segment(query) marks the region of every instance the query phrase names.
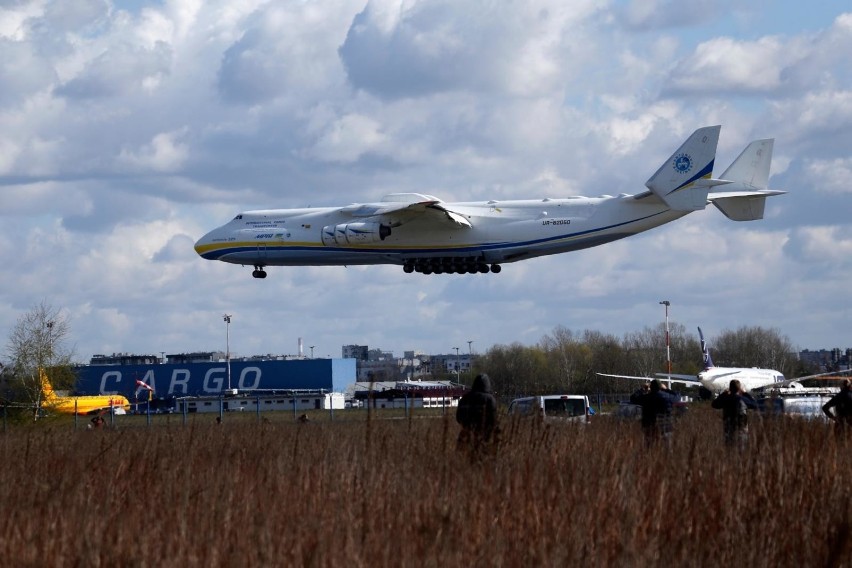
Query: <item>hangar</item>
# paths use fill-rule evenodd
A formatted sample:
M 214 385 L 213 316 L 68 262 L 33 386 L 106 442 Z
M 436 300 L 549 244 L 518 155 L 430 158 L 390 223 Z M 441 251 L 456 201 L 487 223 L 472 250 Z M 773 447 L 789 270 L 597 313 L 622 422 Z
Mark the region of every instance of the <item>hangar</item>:
M 132 400 L 146 390 L 135 382 L 141 381 L 152 388 L 155 399 L 171 399 L 190 396 L 216 396 L 236 392 L 244 393 L 254 391 L 309 391 L 344 392 L 356 382 L 356 361 L 352 359 L 300 359 L 257 360 L 247 359 L 225 361 L 186 362 L 162 362 L 153 361 L 141 364 L 87 365 L 76 367 L 77 379 L 75 390 L 77 395 L 110 394 L 121 394 Z

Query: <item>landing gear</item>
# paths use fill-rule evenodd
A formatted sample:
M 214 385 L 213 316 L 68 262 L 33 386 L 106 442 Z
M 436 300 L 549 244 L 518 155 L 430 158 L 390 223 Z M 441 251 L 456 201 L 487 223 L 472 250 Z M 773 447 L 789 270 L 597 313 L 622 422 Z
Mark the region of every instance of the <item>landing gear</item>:
M 434 258 L 428 258 L 408 260 L 403 264 L 403 269 L 405 273 L 410 273 L 415 272 L 425 274 L 473 274 L 480 273 L 484 274 L 489 272 L 498 273 L 501 271 L 501 267 L 498 263 L 487 264 L 482 258 L 468 257 L 438 257 Z
M 255 278 L 262 279 L 267 277 L 267 274 L 265 270 L 263 265 L 255 265 L 252 275 Z

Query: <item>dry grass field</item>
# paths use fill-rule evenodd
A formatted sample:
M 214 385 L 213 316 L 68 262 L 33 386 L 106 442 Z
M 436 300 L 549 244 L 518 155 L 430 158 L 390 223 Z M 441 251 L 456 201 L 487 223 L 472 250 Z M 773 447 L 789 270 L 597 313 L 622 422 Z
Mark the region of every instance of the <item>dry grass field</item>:
M 585 566 L 852 566 L 852 491 L 852 440 L 838 440 L 825 423 L 753 418 L 749 452 L 732 451 L 722 445 L 721 418 L 706 406 L 696 405 L 678 421 L 673 447 L 645 450 L 638 424 L 601 416 L 588 426 L 544 426 L 502 421 L 502 442 L 497 452 L 474 459 L 456 449 L 457 426 L 451 416 L 347 420 L 345 411 L 298 425 L 287 414 L 264 422 L 196 417 L 185 426 L 178 419 L 146 428 L 143 421 L 100 431 L 75 430 L 66 423 L 10 427 L 0 438 L 0 556 L 6 566 L 566 566 L 576 561 Z

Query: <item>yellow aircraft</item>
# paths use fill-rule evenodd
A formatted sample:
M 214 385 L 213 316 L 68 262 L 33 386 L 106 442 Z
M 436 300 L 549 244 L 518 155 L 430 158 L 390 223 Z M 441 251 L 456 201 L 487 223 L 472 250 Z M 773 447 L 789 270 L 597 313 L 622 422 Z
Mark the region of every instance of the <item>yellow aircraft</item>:
M 58 396 L 54 391 L 44 371 L 39 370 L 42 387 L 43 399 L 42 408 L 63 414 L 71 414 L 86 415 L 112 411 L 117 414 L 125 414 L 130 407 L 130 402 L 126 397 L 117 394 L 109 395 L 75 396 Z

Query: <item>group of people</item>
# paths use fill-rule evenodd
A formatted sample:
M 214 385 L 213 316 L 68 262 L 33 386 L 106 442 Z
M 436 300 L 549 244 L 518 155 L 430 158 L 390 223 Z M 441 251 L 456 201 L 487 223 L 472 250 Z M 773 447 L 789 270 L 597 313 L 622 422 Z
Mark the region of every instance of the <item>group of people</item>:
M 679 394 L 670 390 L 659 380 L 654 380 L 644 384 L 642 388 L 631 396 L 630 402 L 642 408 L 641 422 L 647 445 L 651 445 L 658 441 L 670 442 L 673 430 L 672 419 L 672 408 L 679 399 Z M 748 411 L 757 409 L 758 405 L 752 395 L 745 390 L 739 380 L 730 380 L 729 388 L 712 401 L 711 407 L 722 411 L 723 432 L 725 443 L 730 446 L 742 447 L 748 440 Z M 848 378 L 842 380 L 839 392 L 823 405 L 822 409 L 826 416 L 836 424 L 839 433 L 852 431 L 852 382 Z
M 456 415 L 457 421 L 462 427 L 458 440 L 459 447 L 470 449 L 476 453 L 496 443 L 498 434 L 497 421 L 497 403 L 488 374 L 479 374 L 474 380 L 471 390 L 460 399 Z M 680 399 L 679 393 L 671 390 L 661 381 L 656 379 L 646 383 L 630 397 L 630 403 L 641 406 L 641 423 L 646 442 L 649 446 L 661 441 L 670 445 L 673 429 L 673 407 Z M 756 401 L 743 387 L 739 380 L 730 380 L 729 387 L 711 403 L 712 408 L 722 410 L 722 418 L 724 438 L 727 445 L 741 447 L 748 442 L 748 411 L 758 408 Z M 852 431 L 852 382 L 848 378 L 842 380 L 839 392 L 826 402 L 822 409 L 829 419 L 836 423 L 839 431 Z

